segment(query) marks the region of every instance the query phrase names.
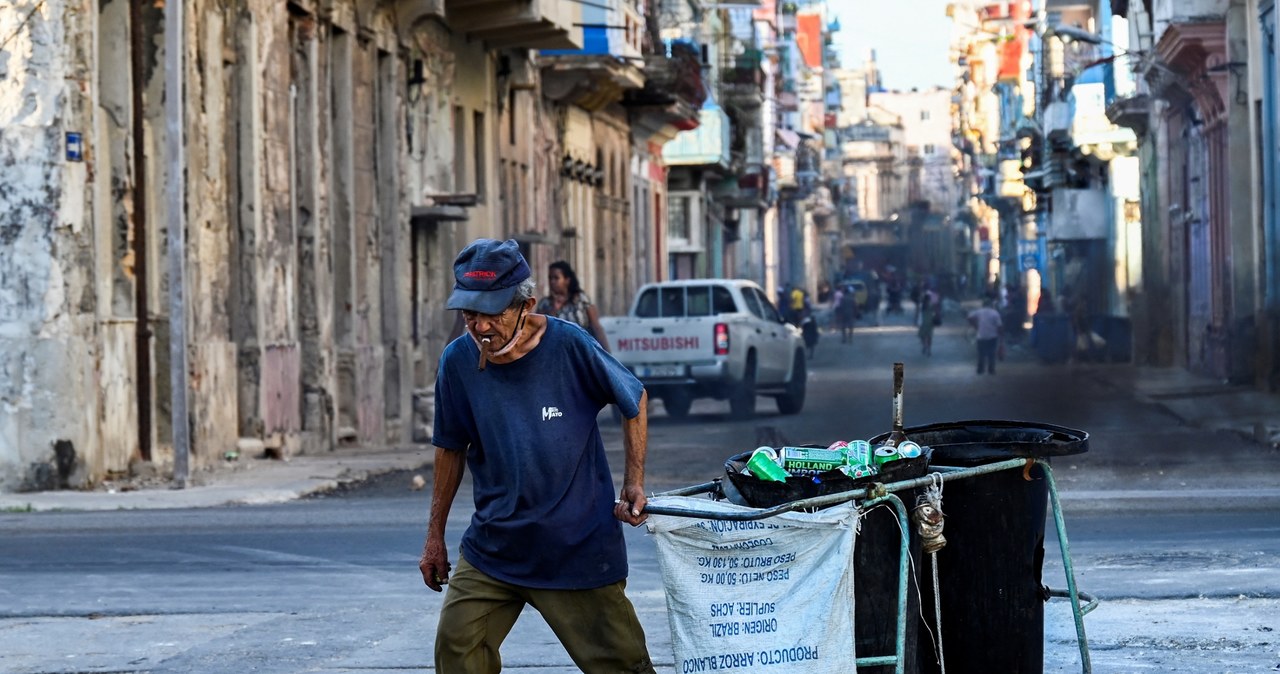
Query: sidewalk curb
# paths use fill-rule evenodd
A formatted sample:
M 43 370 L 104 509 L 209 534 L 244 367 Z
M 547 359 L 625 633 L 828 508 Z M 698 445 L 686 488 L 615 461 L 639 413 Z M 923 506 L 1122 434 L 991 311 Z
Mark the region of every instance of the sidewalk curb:
M 170 509 L 261 505 L 282 503 L 368 481 L 380 475 L 400 470 L 414 470 L 429 466 L 433 460 L 433 448 L 415 447 L 409 449 L 358 454 L 348 450 L 322 455 L 303 455 L 284 461 L 262 459 L 243 464 L 244 468 L 214 470 L 195 478 L 218 480 L 211 484 L 197 484 L 183 489 L 159 487 L 114 492 L 70 490 L 0 494 L 0 514 L 29 512 Z
M 1101 384 L 1115 390 L 1128 392 L 1136 401 L 1157 407 L 1186 426 L 1202 430 L 1227 432 L 1266 448 L 1280 449 L 1280 394 L 1269 393 L 1251 386 L 1220 381 L 1177 368 L 1162 368 L 1124 364 L 1085 366 L 1089 375 Z
M 1280 510 L 1280 488 L 1260 488 L 1184 489 L 1172 488 L 1160 490 L 1059 490 L 1059 497 L 1063 510 L 1069 513 L 1094 513 L 1120 510 L 1174 512 L 1178 511 L 1255 510 L 1271 511 Z

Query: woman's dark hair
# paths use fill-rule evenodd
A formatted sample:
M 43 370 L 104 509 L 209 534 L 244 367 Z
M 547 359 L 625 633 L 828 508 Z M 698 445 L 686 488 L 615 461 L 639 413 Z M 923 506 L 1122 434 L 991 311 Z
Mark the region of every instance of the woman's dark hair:
M 576 299 L 582 290 L 580 283 L 576 274 L 568 262 L 561 260 L 549 264 L 549 270 L 558 270 L 569 280 L 568 297 L 570 301 Z

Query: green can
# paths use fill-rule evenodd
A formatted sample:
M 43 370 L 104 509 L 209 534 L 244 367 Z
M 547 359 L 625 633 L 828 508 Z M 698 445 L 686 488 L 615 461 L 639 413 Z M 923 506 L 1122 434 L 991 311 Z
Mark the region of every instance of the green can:
M 838 469 L 846 463 L 845 453 L 839 450 L 796 447 L 781 447 L 779 454 L 779 462 L 786 471 L 793 473 L 804 471 L 824 472 Z
M 875 449 L 874 460 L 876 466 L 880 467 L 887 463 L 900 459 L 901 457 L 896 448 L 888 446 L 880 446 Z
M 755 450 L 747 463 L 749 473 L 760 479 L 766 481 L 785 482 L 789 474 L 778 464 L 776 451 L 769 447 L 760 447 Z
M 849 477 L 855 479 L 872 476 L 876 474 L 876 469 L 870 465 L 846 465 L 841 470 Z
M 865 440 L 855 440 L 849 442 L 847 452 L 847 463 L 851 466 L 874 466 L 872 447 L 869 442 Z

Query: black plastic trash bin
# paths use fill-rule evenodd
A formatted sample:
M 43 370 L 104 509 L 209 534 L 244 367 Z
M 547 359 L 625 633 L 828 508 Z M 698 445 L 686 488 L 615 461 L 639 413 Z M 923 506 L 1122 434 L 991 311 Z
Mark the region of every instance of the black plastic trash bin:
M 1043 469 L 1035 464 L 1024 478 L 1024 470 L 1008 470 L 946 482 L 943 494 L 946 546 L 937 553 L 943 643 L 947 672 L 1015 672 L 1029 674 L 1043 673 L 1044 606 L 1047 596 L 1042 580 L 1048 488 Z M 905 428 L 909 439 L 932 448 L 930 466 L 974 467 L 1014 458 L 1044 458 L 1087 452 L 1087 432 L 1052 425 L 1013 421 L 964 421 Z M 919 573 L 924 597 L 923 613 L 932 627 L 935 602 L 928 559 L 922 561 Z M 932 641 L 922 631 L 917 642 L 921 672 L 938 672 Z

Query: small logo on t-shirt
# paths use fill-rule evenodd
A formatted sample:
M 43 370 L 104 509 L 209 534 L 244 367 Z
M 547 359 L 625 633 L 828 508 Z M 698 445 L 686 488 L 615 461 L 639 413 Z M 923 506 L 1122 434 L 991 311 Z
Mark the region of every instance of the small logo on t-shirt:
M 546 421 L 552 418 L 562 417 L 563 413 L 556 407 L 552 406 L 546 407 L 545 405 L 542 409 L 542 420 Z

